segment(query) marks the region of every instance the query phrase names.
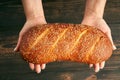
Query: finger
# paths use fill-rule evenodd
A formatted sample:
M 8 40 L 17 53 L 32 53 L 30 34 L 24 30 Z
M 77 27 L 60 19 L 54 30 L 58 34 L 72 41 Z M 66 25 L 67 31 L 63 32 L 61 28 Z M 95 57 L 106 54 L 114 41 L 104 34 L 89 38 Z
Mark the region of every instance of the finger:
M 18 41 L 16 47 L 15 46 L 14 51 L 18 51 L 19 47 L 23 34 L 27 31 L 27 27 L 28 27 L 25 23 L 24 25 L 21 31 L 20 30 Z
M 14 47 L 14 51 L 18 51 L 21 40 L 21 38 L 23 37 L 19 36 L 17 44 L 15 48 Z
M 94 68 L 95 72 L 99 72 L 100 69 L 99 64 L 99 63 L 95 64 L 94 63 Z
M 92 68 L 93 66 L 93 64 L 89 64 L 89 67 Z
M 100 69 L 103 69 L 105 65 L 105 61 L 104 61 L 100 63 Z
M 34 71 L 35 67 L 33 63 L 29 63 L 29 66 L 32 71 L 33 69 Z
M 44 70 L 46 66 L 46 64 L 42 64 L 41 67 L 42 70 Z
M 111 30 L 109 29 L 108 28 L 107 32 L 105 32 L 110 40 L 112 44 L 113 50 L 117 49 L 116 48 L 116 46 L 114 45 L 111 33 Z M 104 21 L 104 26 L 108 26 L 108 25 L 104 20 L 103 23 Z M 100 29 L 103 31 L 105 30 Z
M 113 48 L 114 51 L 116 48 L 116 47 L 113 42 L 112 35 L 111 37 L 111 32 L 107 32 L 106 34 L 107 34 L 112 44 Z
M 39 64 L 35 64 L 35 70 L 38 74 L 39 73 L 41 72 L 41 68 Z

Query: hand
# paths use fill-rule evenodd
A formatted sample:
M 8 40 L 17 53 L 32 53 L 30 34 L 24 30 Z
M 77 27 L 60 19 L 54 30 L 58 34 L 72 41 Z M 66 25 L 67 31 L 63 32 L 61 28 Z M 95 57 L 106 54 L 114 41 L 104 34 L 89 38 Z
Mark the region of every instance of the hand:
M 106 33 L 110 40 L 112 44 L 113 48 L 114 51 L 116 48 L 114 44 L 113 43 L 112 36 L 111 35 L 111 31 L 108 25 L 107 24 L 104 19 L 100 18 L 99 18 L 94 15 L 95 16 L 88 16 L 84 17 L 84 18 L 81 24 L 84 24 L 96 27 L 101 30 L 105 33 Z M 105 65 L 105 61 L 102 61 L 104 62 L 93 64 L 89 64 L 90 67 L 94 67 L 95 72 L 97 72 L 101 69 L 103 69 Z
M 42 20 L 41 17 L 36 17 L 38 18 L 34 18 L 27 20 L 19 34 L 19 36 L 17 44 L 14 50 L 14 51 L 18 51 L 19 49 L 20 44 L 22 37 L 30 28 L 40 24 L 46 24 L 46 22 L 43 18 Z M 31 69 L 37 71 L 35 72 L 40 73 L 41 71 L 41 69 L 45 69 L 46 64 L 37 64 L 29 63 L 29 65 Z

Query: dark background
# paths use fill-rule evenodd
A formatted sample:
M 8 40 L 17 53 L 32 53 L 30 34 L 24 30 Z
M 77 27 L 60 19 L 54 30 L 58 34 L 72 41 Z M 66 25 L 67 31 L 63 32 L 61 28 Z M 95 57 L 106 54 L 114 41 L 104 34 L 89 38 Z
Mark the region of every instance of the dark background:
M 104 18 L 110 27 L 111 29 L 114 42 L 117 47 L 117 50 L 114 51 L 112 56 L 106 63 L 106 64 L 105 68 L 98 73 L 96 73 L 91 69 L 88 68 L 88 65 L 80 63 L 68 62 L 56 62 L 47 64 L 47 66 L 45 70 L 40 74 L 37 74 L 29 69 L 28 65 L 21 57 L 19 53 L 13 52 L 13 50 L 17 42 L 18 36 L 21 29 L 25 22 L 25 17 L 22 5 L 21 0 L 0 0 L 0 80 L 120 80 L 120 0 L 107 0 L 106 8 L 105 9 Z M 81 23 L 81 21 L 83 17 L 85 4 L 85 0 L 43 0 L 43 5 L 46 19 L 48 23 L 57 23 L 55 22 L 64 23 Z

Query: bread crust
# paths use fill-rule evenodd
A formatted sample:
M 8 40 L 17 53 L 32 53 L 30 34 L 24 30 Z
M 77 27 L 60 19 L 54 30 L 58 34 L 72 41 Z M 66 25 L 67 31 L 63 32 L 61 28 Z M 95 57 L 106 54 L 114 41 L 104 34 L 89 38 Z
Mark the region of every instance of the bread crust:
M 110 41 L 106 34 L 104 33 L 100 30 L 94 27 L 86 25 L 76 24 L 54 23 L 50 24 L 45 24 L 33 27 L 23 36 L 20 46 L 20 52 L 24 60 L 25 60 L 32 63 L 39 64 L 47 63 L 57 61 L 72 61 L 85 63 L 92 64 L 99 63 L 108 59 L 112 54 L 112 46 Z

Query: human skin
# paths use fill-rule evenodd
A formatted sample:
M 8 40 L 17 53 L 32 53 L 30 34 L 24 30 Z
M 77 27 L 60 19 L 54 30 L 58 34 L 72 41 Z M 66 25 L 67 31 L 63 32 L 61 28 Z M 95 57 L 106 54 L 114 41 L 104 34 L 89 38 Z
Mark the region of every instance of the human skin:
M 113 50 L 117 49 L 116 48 L 114 44 L 113 43 L 112 36 L 111 35 L 111 31 L 109 27 L 103 18 L 104 10 L 106 2 L 106 0 L 86 0 L 86 3 L 84 16 L 82 21 L 81 24 L 86 24 L 87 25 L 94 26 L 101 30 L 105 33 L 106 33 L 110 40 L 113 46 Z M 90 67 L 94 67 L 95 72 L 97 72 L 101 69 L 103 69 L 105 65 L 105 61 L 102 61 L 104 62 L 93 64 L 89 64 Z
M 22 37 L 25 33 L 26 32 L 32 27 L 40 24 L 45 24 L 47 23 L 45 19 L 42 3 L 42 0 L 22 0 L 23 5 L 26 18 L 26 21 L 21 31 L 20 30 L 18 41 L 16 46 L 14 50 L 15 51 L 19 51 L 19 47 Z M 112 43 L 112 45 L 113 43 L 112 39 L 110 29 L 106 23 L 103 18 L 104 8 L 105 8 L 106 0 L 86 0 L 86 5 L 85 12 L 83 20 L 81 24 L 85 24 L 89 25 L 94 26 L 100 29 L 108 35 Z M 31 69 L 37 71 L 35 72 L 40 73 L 42 69 L 45 69 L 46 64 L 37 64 L 29 63 L 29 65 Z M 105 62 L 104 60 L 102 63 L 93 64 L 89 64 L 91 68 L 93 65 L 96 73 L 97 72 L 101 69 L 104 68 Z M 113 46 L 115 50 L 115 46 L 113 45 Z
M 16 47 L 15 46 L 14 51 L 19 51 L 19 47 L 22 37 L 31 27 L 41 24 L 46 24 L 47 23 L 45 19 L 43 8 L 42 4 L 42 0 L 22 0 L 23 5 L 26 18 L 26 21 L 21 31 L 20 30 L 18 41 Z M 38 73 L 40 73 L 42 69 L 45 69 L 46 64 L 37 64 L 29 63 L 29 65 L 31 69 L 32 70 L 34 70 Z

